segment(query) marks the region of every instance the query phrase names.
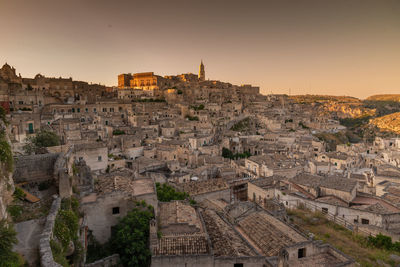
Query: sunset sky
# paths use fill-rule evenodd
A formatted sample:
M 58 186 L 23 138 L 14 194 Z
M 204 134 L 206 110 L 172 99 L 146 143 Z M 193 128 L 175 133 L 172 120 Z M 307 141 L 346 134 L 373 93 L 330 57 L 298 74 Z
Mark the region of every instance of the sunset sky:
M 117 75 L 121 73 L 152 71 L 160 75 L 170 75 L 190 72 L 197 73 L 201 58 L 205 65 L 207 78 L 239 84 L 249 83 L 260 87 L 263 93 L 289 93 L 289 87 L 292 94 L 321 94 L 350 95 L 363 98 L 373 94 L 400 93 L 400 1 L 373 0 L 344 0 L 240 1 L 233 0 L 191 1 L 164 0 L 160 1 L 76 0 L 63 1 L 59 0 L 0 0 L 0 66 L 6 62 L 15 67 L 23 77 L 32 77 L 39 72 L 47 76 L 65 77 L 110 85 L 117 85 Z

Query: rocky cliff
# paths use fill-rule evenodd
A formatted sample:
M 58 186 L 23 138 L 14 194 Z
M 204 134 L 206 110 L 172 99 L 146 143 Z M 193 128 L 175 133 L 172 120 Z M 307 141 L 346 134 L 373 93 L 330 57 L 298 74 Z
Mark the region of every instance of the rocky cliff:
M 12 177 L 13 159 L 11 150 L 10 141 L 6 133 L 6 129 L 5 118 L 0 119 L 0 220 L 8 218 L 7 209 L 8 204 L 13 200 L 12 195 L 14 191 L 14 183 Z
M 378 127 L 380 130 L 393 132 L 397 134 L 400 134 L 400 112 L 396 112 L 398 113 L 393 113 L 388 115 L 376 118 L 371 120 L 370 123 Z

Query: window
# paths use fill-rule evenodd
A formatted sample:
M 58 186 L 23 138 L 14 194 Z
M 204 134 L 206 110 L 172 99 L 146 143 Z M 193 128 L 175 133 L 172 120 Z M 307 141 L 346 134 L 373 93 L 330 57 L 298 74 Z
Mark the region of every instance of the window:
M 21 105 L 25 103 L 22 101 L 17 102 Z
M 369 220 L 367 219 L 361 219 L 361 223 L 364 224 L 369 224 Z
M 103 112 L 107 112 L 107 108 L 103 108 Z
M 306 249 L 305 248 L 301 248 L 299 249 L 298 250 L 298 258 L 304 258 L 306 255 Z
M 75 108 L 72 108 L 72 112 L 74 113 L 75 112 Z
M 94 107 L 93 112 L 96 113 L 97 111 L 96 107 L 95 109 Z
M 101 162 L 102 161 L 102 157 L 100 156 L 98 156 L 98 161 Z
M 77 108 L 77 112 L 80 113 L 80 108 Z
M 88 112 L 88 108 L 85 108 L 85 112 L 87 113 Z
M 235 262 L 234 267 L 243 267 L 244 266 L 243 263 L 236 263 Z

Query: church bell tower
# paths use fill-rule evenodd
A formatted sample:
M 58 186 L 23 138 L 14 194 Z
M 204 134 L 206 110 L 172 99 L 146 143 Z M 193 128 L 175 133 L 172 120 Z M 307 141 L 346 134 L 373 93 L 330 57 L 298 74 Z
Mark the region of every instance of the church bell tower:
M 199 73 L 198 77 L 199 81 L 205 81 L 205 71 L 203 62 L 201 60 L 201 63 L 199 69 Z

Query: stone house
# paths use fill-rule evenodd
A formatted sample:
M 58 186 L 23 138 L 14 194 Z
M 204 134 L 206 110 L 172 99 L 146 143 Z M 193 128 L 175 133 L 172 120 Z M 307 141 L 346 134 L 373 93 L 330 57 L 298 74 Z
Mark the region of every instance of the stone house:
M 106 145 L 97 141 L 96 143 L 90 143 L 84 144 L 74 145 L 74 150 L 73 154 L 75 158 L 79 160 L 83 159 L 90 168 L 93 171 L 97 172 L 101 172 L 106 170 L 108 165 L 108 149 Z

